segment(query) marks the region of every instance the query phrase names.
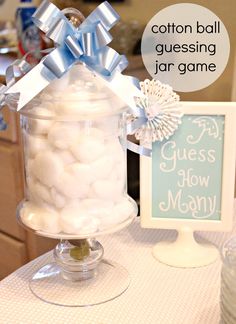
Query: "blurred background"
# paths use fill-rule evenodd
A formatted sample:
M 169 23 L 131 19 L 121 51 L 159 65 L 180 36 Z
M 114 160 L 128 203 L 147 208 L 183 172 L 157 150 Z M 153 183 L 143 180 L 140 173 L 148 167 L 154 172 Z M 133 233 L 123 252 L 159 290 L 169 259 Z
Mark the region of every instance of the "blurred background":
M 38 237 L 22 229 L 16 222 L 16 206 L 23 197 L 23 177 L 22 148 L 19 127 L 19 119 L 17 115 L 4 108 L 4 117 L 8 124 L 7 130 L 0 133 L 0 207 L 0 279 L 4 277 L 25 263 L 55 246 L 55 241 Z M 172 4 L 181 3 L 181 1 L 167 0 L 115 0 L 110 2 L 122 18 L 119 24 L 112 29 L 114 39 L 111 46 L 120 53 L 126 54 L 130 63 L 126 73 L 137 77 L 141 80 L 150 77 L 144 67 L 140 53 L 140 42 L 144 28 L 153 15 L 165 7 Z M 181 100 L 198 101 L 236 101 L 236 70 L 235 59 L 236 25 L 235 13 L 236 9 L 236 0 L 191 0 L 191 3 L 202 5 L 210 9 L 223 21 L 228 31 L 231 43 L 231 52 L 228 64 L 224 72 L 219 79 L 210 86 L 200 91 L 189 93 L 180 93 Z M 20 0 L 0 0 L 0 84 L 5 82 L 4 74 L 7 66 L 14 60 L 22 55 L 22 48 L 19 49 L 17 37 L 21 27 L 16 19 L 16 12 L 20 4 Z M 128 152 L 128 182 L 129 194 L 139 202 L 139 157 L 133 153 Z M 59 0 L 54 2 L 59 8 L 73 7 L 78 8 L 86 16 L 102 1 L 84 0 Z M 43 48 L 50 47 L 50 42 L 42 38 L 40 42 Z M 37 0 L 31 2 L 35 6 L 39 5 L 41 1 Z M 29 37 L 36 39 L 36 35 L 33 31 Z M 26 6 L 28 1 L 24 0 Z

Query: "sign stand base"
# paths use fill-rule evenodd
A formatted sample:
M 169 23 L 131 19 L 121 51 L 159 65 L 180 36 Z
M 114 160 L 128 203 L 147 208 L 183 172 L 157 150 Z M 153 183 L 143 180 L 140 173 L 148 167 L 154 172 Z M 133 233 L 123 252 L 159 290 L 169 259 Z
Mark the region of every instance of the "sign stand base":
M 193 234 L 193 230 L 189 227 L 181 227 L 178 232 L 178 236 L 175 242 L 161 242 L 155 245 L 153 249 L 153 255 L 156 259 L 162 263 L 175 267 L 188 268 L 192 268 L 206 266 L 216 261 L 219 256 L 218 249 L 214 245 L 206 244 L 201 244 L 196 241 Z

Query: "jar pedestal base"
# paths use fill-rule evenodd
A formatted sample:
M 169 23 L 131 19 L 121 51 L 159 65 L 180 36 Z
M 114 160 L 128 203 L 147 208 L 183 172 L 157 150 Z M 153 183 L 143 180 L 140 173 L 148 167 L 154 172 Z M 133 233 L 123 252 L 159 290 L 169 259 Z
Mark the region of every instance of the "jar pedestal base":
M 82 243 L 75 240 L 73 243 L 68 241 L 61 241 L 54 250 L 54 258 L 57 261 L 46 265 L 37 271 L 33 276 L 29 285 L 31 290 L 35 296 L 46 302 L 57 305 L 74 307 L 77 306 L 89 306 L 104 303 L 121 295 L 128 287 L 130 283 L 130 278 L 127 270 L 117 263 L 102 259 L 103 253 L 103 249 L 100 243 L 95 240 L 83 240 L 83 243 L 89 244 L 90 250 L 90 254 L 82 260 L 76 260 L 71 257 L 81 257 L 81 247 L 78 246 Z M 87 253 L 86 246 L 88 245 L 83 245 L 83 253 Z

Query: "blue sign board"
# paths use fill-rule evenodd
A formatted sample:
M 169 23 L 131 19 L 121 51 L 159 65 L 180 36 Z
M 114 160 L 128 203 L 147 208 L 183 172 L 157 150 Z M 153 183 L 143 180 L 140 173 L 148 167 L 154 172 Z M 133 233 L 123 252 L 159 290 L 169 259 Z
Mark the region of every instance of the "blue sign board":
M 173 219 L 216 220 L 221 220 L 222 173 L 223 169 L 224 145 L 225 115 L 197 115 L 192 114 L 183 116 L 181 125 L 171 138 L 162 142 L 155 142 L 152 146 L 152 218 Z

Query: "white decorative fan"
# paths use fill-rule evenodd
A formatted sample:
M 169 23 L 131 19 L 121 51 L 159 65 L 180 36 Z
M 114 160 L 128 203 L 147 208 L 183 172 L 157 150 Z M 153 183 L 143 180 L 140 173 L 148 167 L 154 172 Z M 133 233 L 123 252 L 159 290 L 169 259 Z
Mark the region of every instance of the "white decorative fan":
M 135 136 L 137 140 L 141 140 L 144 144 L 153 142 L 158 141 L 163 141 L 163 139 L 168 139 L 176 130 L 181 123 L 181 119 L 182 115 L 181 106 L 179 102 L 179 97 L 173 90 L 169 85 L 162 84 L 160 81 L 154 79 L 152 80 L 147 79 L 140 83 L 141 89 L 146 96 L 145 98 L 137 98 L 137 106 L 145 110 L 145 113 L 148 119 L 147 123 L 143 125 L 135 131 Z

